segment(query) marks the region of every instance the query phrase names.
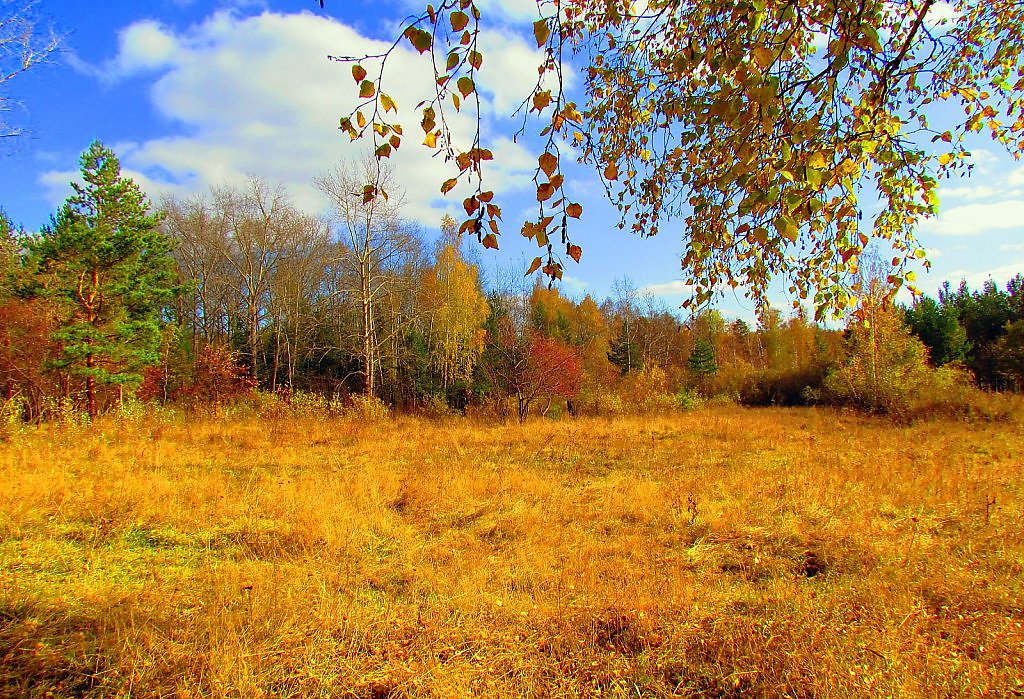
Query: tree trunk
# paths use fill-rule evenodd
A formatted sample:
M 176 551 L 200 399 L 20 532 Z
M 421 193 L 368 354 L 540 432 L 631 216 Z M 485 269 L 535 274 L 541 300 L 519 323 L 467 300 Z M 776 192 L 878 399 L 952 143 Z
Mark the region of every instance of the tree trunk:
M 270 378 L 270 389 L 273 394 L 277 389 L 277 379 L 279 368 L 281 345 L 281 332 L 280 319 L 276 321 L 275 336 L 275 343 L 273 365 Z
M 92 372 L 95 365 L 94 356 L 90 345 L 86 355 L 87 377 L 86 375 L 87 407 L 88 413 L 91 421 L 97 416 L 95 389 L 95 378 Z M 98 317 L 95 305 L 97 292 L 99 285 L 99 270 L 95 268 L 91 272 L 91 281 L 92 287 L 88 296 L 86 305 L 87 311 L 87 322 L 91 327 L 95 327 Z M 87 341 L 87 346 L 92 344 Z
M 250 355 L 250 368 L 252 373 L 253 379 L 259 382 L 257 367 L 257 355 L 258 325 L 259 311 L 258 307 L 250 307 L 249 345 Z
M 375 333 L 369 274 L 368 270 L 364 270 L 361 281 L 362 325 L 364 365 L 364 394 L 372 397 L 375 393 L 376 360 Z

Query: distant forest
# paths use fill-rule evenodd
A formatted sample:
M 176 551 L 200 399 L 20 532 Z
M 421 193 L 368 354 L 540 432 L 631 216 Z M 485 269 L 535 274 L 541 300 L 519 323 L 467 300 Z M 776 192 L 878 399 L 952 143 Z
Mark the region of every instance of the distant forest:
M 116 154 L 96 142 L 82 156 L 82 182 L 42 231 L 22 232 L 0 211 L 0 404 L 7 419 L 41 420 L 71 410 L 94 416 L 130 400 L 203 406 L 274 394 L 279 401 L 318 401 L 325 409 L 365 401 L 399 410 L 432 414 L 471 412 L 524 419 L 531 414 L 617 414 L 692 408 L 707 399 L 757 405 L 841 404 L 895 414 L 976 411 L 988 392 L 1024 389 L 1024 277 L 1018 275 L 1003 288 L 989 281 L 980 289 L 945 284 L 936 298 L 922 297 L 909 307 L 889 305 L 880 274 L 862 276 L 860 308 L 839 331 L 815 323 L 798 308 L 789 315 L 769 308 L 755 327 L 708 309 L 685 320 L 623 279 L 608 299 L 573 299 L 517 270 L 500 279 L 482 279 L 476 260 L 477 242 L 463 240 L 450 217 L 441 222 L 442 238 L 431 246 L 401 214 L 401 202 L 361 197 L 365 172 L 341 168 L 316 178 L 316 185 L 331 203 L 330 216 L 314 217 L 298 211 L 285 190 L 259 179 L 154 206 L 134 182 L 122 176 Z

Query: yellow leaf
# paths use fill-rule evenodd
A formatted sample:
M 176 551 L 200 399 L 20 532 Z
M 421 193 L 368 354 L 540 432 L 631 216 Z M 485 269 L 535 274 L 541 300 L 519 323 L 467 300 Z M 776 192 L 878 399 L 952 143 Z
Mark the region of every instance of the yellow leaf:
M 567 206 L 566 210 L 566 214 L 570 217 L 579 219 L 582 213 L 583 208 L 580 204 L 576 203 L 572 203 Z
M 774 54 L 772 50 L 764 46 L 760 46 L 751 51 L 751 58 L 756 65 L 763 70 L 769 66 L 774 61 Z
M 411 26 L 406 29 L 404 35 L 417 50 L 421 54 L 431 49 L 433 39 L 429 32 Z
M 535 21 L 533 27 L 536 41 L 538 47 L 543 47 L 547 42 L 550 36 L 550 29 L 546 20 L 542 19 Z
M 364 80 L 367 74 L 366 70 L 361 66 L 361 65 L 357 64 L 352 66 L 352 70 L 353 78 L 357 84 Z
M 423 144 L 430 148 L 436 148 L 437 144 L 437 132 L 432 132 L 427 134 L 424 140 Z
M 375 93 L 375 87 L 373 82 L 368 80 L 363 80 L 360 85 L 359 98 L 372 98 Z
M 459 11 L 451 12 L 450 20 L 453 31 L 460 32 L 468 25 L 469 17 L 463 12 Z
M 544 247 L 548 245 L 549 240 L 545 226 L 536 226 L 536 242 L 539 247 Z
M 382 92 L 379 97 L 381 106 L 384 110 L 386 114 L 389 111 L 397 111 L 397 106 L 393 99 L 388 95 Z
M 548 152 L 544 152 L 539 158 L 539 168 L 550 178 L 557 168 L 558 160 L 556 156 Z
M 953 155 L 949 153 L 944 153 L 939 156 L 938 160 L 940 165 L 944 166 L 950 163 L 953 159 Z
M 608 180 L 616 180 L 618 176 L 618 167 L 613 163 L 609 163 L 606 167 L 603 172 L 604 178 Z
M 570 244 L 567 248 L 567 252 L 568 256 L 572 258 L 575 262 L 579 263 L 582 254 L 582 250 L 580 246 Z
M 799 233 L 799 227 L 795 221 L 789 216 L 782 215 L 777 217 L 773 222 L 773 224 L 780 236 L 792 242 L 797 240 Z
M 541 267 L 542 263 L 541 257 L 535 257 L 532 262 L 525 275 L 523 276 L 528 276 L 536 271 Z
M 498 242 L 497 237 L 494 233 L 490 233 L 483 237 L 482 243 L 485 248 L 494 249 L 498 249 Z

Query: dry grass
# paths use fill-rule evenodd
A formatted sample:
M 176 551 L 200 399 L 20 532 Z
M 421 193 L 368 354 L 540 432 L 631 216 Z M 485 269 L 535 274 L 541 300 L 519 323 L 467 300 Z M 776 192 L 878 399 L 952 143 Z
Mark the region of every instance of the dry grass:
M 832 411 L 721 408 L 668 418 L 594 419 L 498 426 L 401 420 L 375 425 L 305 419 L 104 421 L 90 429 L 44 427 L 16 435 L 0 447 L 0 696 L 355 697 L 878 697 L 1012 696 L 1024 694 L 1024 438 L 1017 424 L 971 426 L 939 422 L 903 427 Z

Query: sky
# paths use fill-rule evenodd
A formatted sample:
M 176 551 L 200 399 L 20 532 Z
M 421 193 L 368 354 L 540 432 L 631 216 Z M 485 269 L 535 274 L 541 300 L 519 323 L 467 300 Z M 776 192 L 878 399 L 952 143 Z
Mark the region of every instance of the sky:
M 397 36 L 418 0 L 327 0 L 323 11 L 315 0 L 150 0 L 144 3 L 40 0 L 36 10 L 65 36 L 62 51 L 48 63 L 3 85 L 4 94 L 19 103 L 7 118 L 26 133 L 15 139 L 0 139 L 0 208 L 27 230 L 39 230 L 69 194 L 81 154 L 95 138 L 116 151 L 124 169 L 155 202 L 164 196 L 186 197 L 216 186 L 240 184 L 253 175 L 286 187 L 297 206 L 313 214 L 323 213 L 326 204 L 313 185 L 313 178 L 341 163 L 358 161 L 361 149 L 337 128 L 356 100 L 349 66 L 328 60 L 328 55 L 366 55 L 380 52 Z M 989 278 L 1001 285 L 1024 268 L 1024 165 L 983 139 L 972 146 L 973 176 L 940 181 L 940 216 L 924 224 L 917 235 L 928 250 L 932 271 L 918 271 L 918 285 L 931 296 L 945 279 L 978 288 Z M 531 181 L 539 152 L 525 139 L 512 139 L 521 122 L 510 115 L 532 87 L 538 58 L 530 24 L 537 14 L 534 0 L 480 0 L 487 20 L 485 62 L 479 82 L 483 99 L 482 128 L 496 159 L 486 176 L 503 203 L 504 230 L 498 251 L 480 250 L 480 264 L 491 278 L 526 268 L 539 250 L 518 233 L 522 221 L 536 210 Z M 569 194 L 586 209 L 572 236 L 585 249 L 580 265 L 567 259 L 562 292 L 571 297 L 611 297 L 616 281 L 626 279 L 669 310 L 676 310 L 685 293 L 679 261 L 684 248 L 682 220 L 663 226 L 658 236 L 643 239 L 617 229 L 618 213 L 605 201 L 598 174 L 579 166 L 571 171 Z M 405 194 L 404 216 L 422 226 L 426 240 L 435 238 L 442 215 L 461 213 L 459 190 L 442 198 L 438 163 L 411 139 L 393 160 Z M 393 59 L 387 91 L 408 108 L 424 97 L 431 80 L 426 63 L 403 46 Z M 726 316 L 753 319 L 753 302 L 732 292 L 715 304 Z M 466 116 L 452 124 L 456 133 L 469 133 L 472 122 Z M 787 310 L 791 302 L 780 292 L 772 301 Z M 405 117 L 414 130 L 418 118 Z

